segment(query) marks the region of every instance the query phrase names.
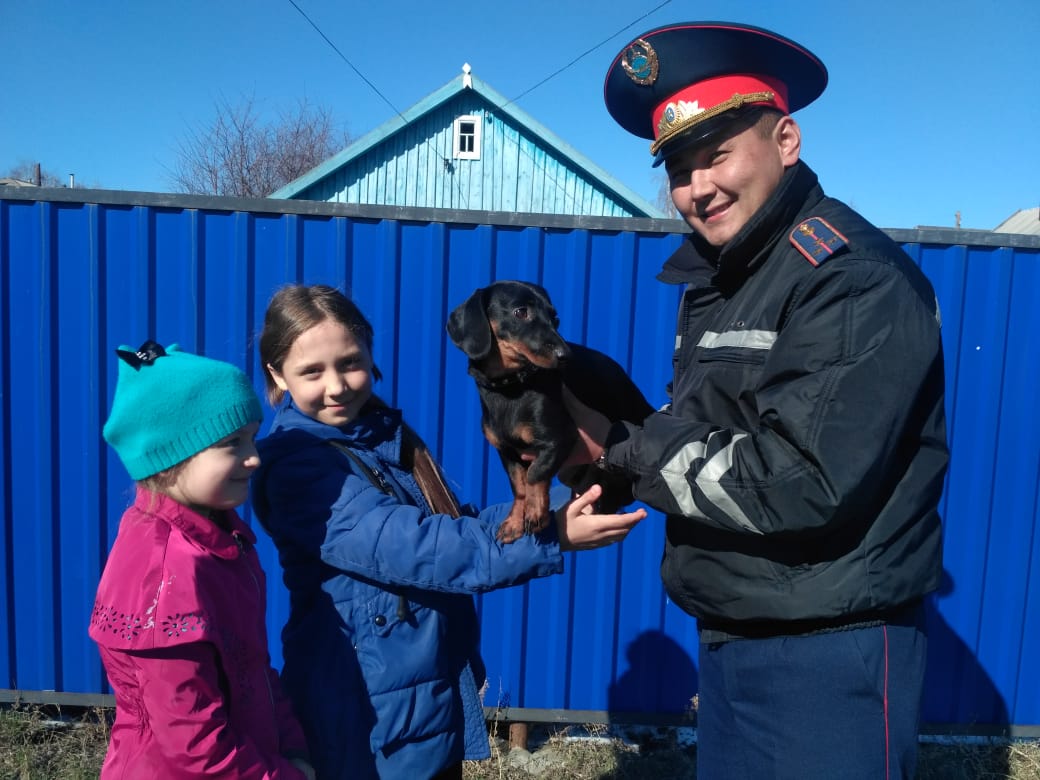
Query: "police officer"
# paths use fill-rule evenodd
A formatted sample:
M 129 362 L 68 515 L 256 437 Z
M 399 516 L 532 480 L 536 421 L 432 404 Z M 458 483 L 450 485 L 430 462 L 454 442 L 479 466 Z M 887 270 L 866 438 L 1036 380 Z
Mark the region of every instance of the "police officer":
M 586 440 L 582 458 L 631 476 L 636 498 L 668 515 L 661 575 L 671 600 L 699 621 L 698 773 L 699 778 L 909 778 L 914 775 L 925 656 L 921 600 L 941 582 L 941 526 L 937 509 L 948 460 L 944 413 L 944 374 L 937 300 L 927 279 L 897 244 L 846 205 L 825 195 L 814 172 L 800 159 L 801 130 L 791 114 L 816 99 L 826 87 L 827 71 L 819 59 L 799 44 L 763 29 L 731 23 L 691 22 L 652 29 L 624 48 L 609 67 L 604 87 L 608 111 L 626 130 L 649 140 L 653 163 L 666 168 L 675 207 L 693 231 L 657 277 L 664 283 L 683 285 L 668 406 L 640 425 L 614 424 L 569 398 Z

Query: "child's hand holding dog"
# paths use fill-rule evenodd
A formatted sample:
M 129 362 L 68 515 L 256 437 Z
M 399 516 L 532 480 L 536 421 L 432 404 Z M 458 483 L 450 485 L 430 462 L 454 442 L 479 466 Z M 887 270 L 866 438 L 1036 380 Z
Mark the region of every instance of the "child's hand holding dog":
M 603 488 L 599 485 L 593 485 L 583 494 L 576 497 L 555 512 L 559 541 L 561 550 L 570 551 L 593 549 L 604 547 L 623 540 L 637 523 L 646 517 L 646 510 L 641 508 L 625 513 L 609 515 L 593 514 L 593 504 L 600 496 Z

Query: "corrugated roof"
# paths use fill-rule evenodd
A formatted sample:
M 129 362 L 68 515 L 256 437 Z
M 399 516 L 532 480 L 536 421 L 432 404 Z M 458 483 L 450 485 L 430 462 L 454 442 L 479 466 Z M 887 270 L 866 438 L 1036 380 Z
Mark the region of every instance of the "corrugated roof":
M 1035 235 L 1040 235 L 1040 207 L 1035 207 L 1018 211 L 995 228 L 993 232 Z

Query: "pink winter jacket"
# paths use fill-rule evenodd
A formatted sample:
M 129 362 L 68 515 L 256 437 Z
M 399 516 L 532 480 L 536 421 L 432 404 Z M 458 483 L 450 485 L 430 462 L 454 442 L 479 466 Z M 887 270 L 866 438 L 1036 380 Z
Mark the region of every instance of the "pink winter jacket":
M 139 488 L 134 505 L 125 512 L 98 588 L 88 634 L 96 641 L 116 700 L 116 716 L 101 777 L 107 780 L 138 778 L 304 778 L 288 759 L 307 755 L 303 734 L 270 664 L 265 623 L 265 579 L 254 548 L 255 534 L 231 511 L 231 533 L 168 497 Z

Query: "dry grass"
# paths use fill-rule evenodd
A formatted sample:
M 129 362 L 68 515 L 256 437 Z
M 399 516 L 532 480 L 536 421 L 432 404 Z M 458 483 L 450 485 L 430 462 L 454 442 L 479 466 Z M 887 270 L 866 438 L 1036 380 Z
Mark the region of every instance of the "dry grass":
M 612 737 L 606 726 L 557 727 L 549 734 L 538 728 L 532 728 L 530 747 L 532 752 L 514 750 L 511 755 L 506 739 L 492 738 L 492 758 L 478 762 L 467 762 L 464 766 L 464 780 L 529 780 L 533 777 L 573 780 L 654 780 L 694 778 L 696 763 L 693 749 L 680 747 L 674 740 L 652 741 L 636 744 Z
M 1040 741 L 1018 741 L 1008 744 L 952 745 L 922 744 L 918 764 L 917 780 L 1040 780 Z
M 465 780 L 529 780 L 533 777 L 573 780 L 694 780 L 696 772 L 695 748 L 678 743 L 674 729 L 629 730 L 624 740 L 604 726 L 532 727 L 529 737 L 530 753 L 519 750 L 509 751 L 506 739 L 492 738 L 492 758 L 479 762 L 467 762 L 464 768 Z M 62 713 L 53 707 L 15 706 L 0 709 L 0 780 L 83 780 L 97 777 L 106 749 L 111 711 L 93 710 Z M 1002 744 L 938 744 L 926 741 L 921 747 L 917 780 L 1040 780 L 1040 740 Z M 503 731 L 493 723 L 493 731 Z
M 492 738 L 492 758 L 479 762 L 468 762 L 464 768 L 464 780 L 529 780 L 533 777 L 558 780 L 696 780 L 696 751 L 694 746 L 679 744 L 674 729 L 629 730 L 626 739 L 619 738 L 604 725 L 542 729 L 532 728 L 530 744 L 532 763 L 528 764 L 526 754 L 520 762 L 511 759 L 506 739 Z M 1040 740 L 980 744 L 923 742 L 920 747 L 916 780 L 1040 780 Z
M 32 705 L 23 706 L 15 705 L 0 710 L 0 780 L 42 780 L 51 778 L 65 780 L 84 780 L 97 777 L 106 751 L 108 738 L 108 713 L 103 710 L 78 711 L 75 715 L 66 716 L 57 708 Z

